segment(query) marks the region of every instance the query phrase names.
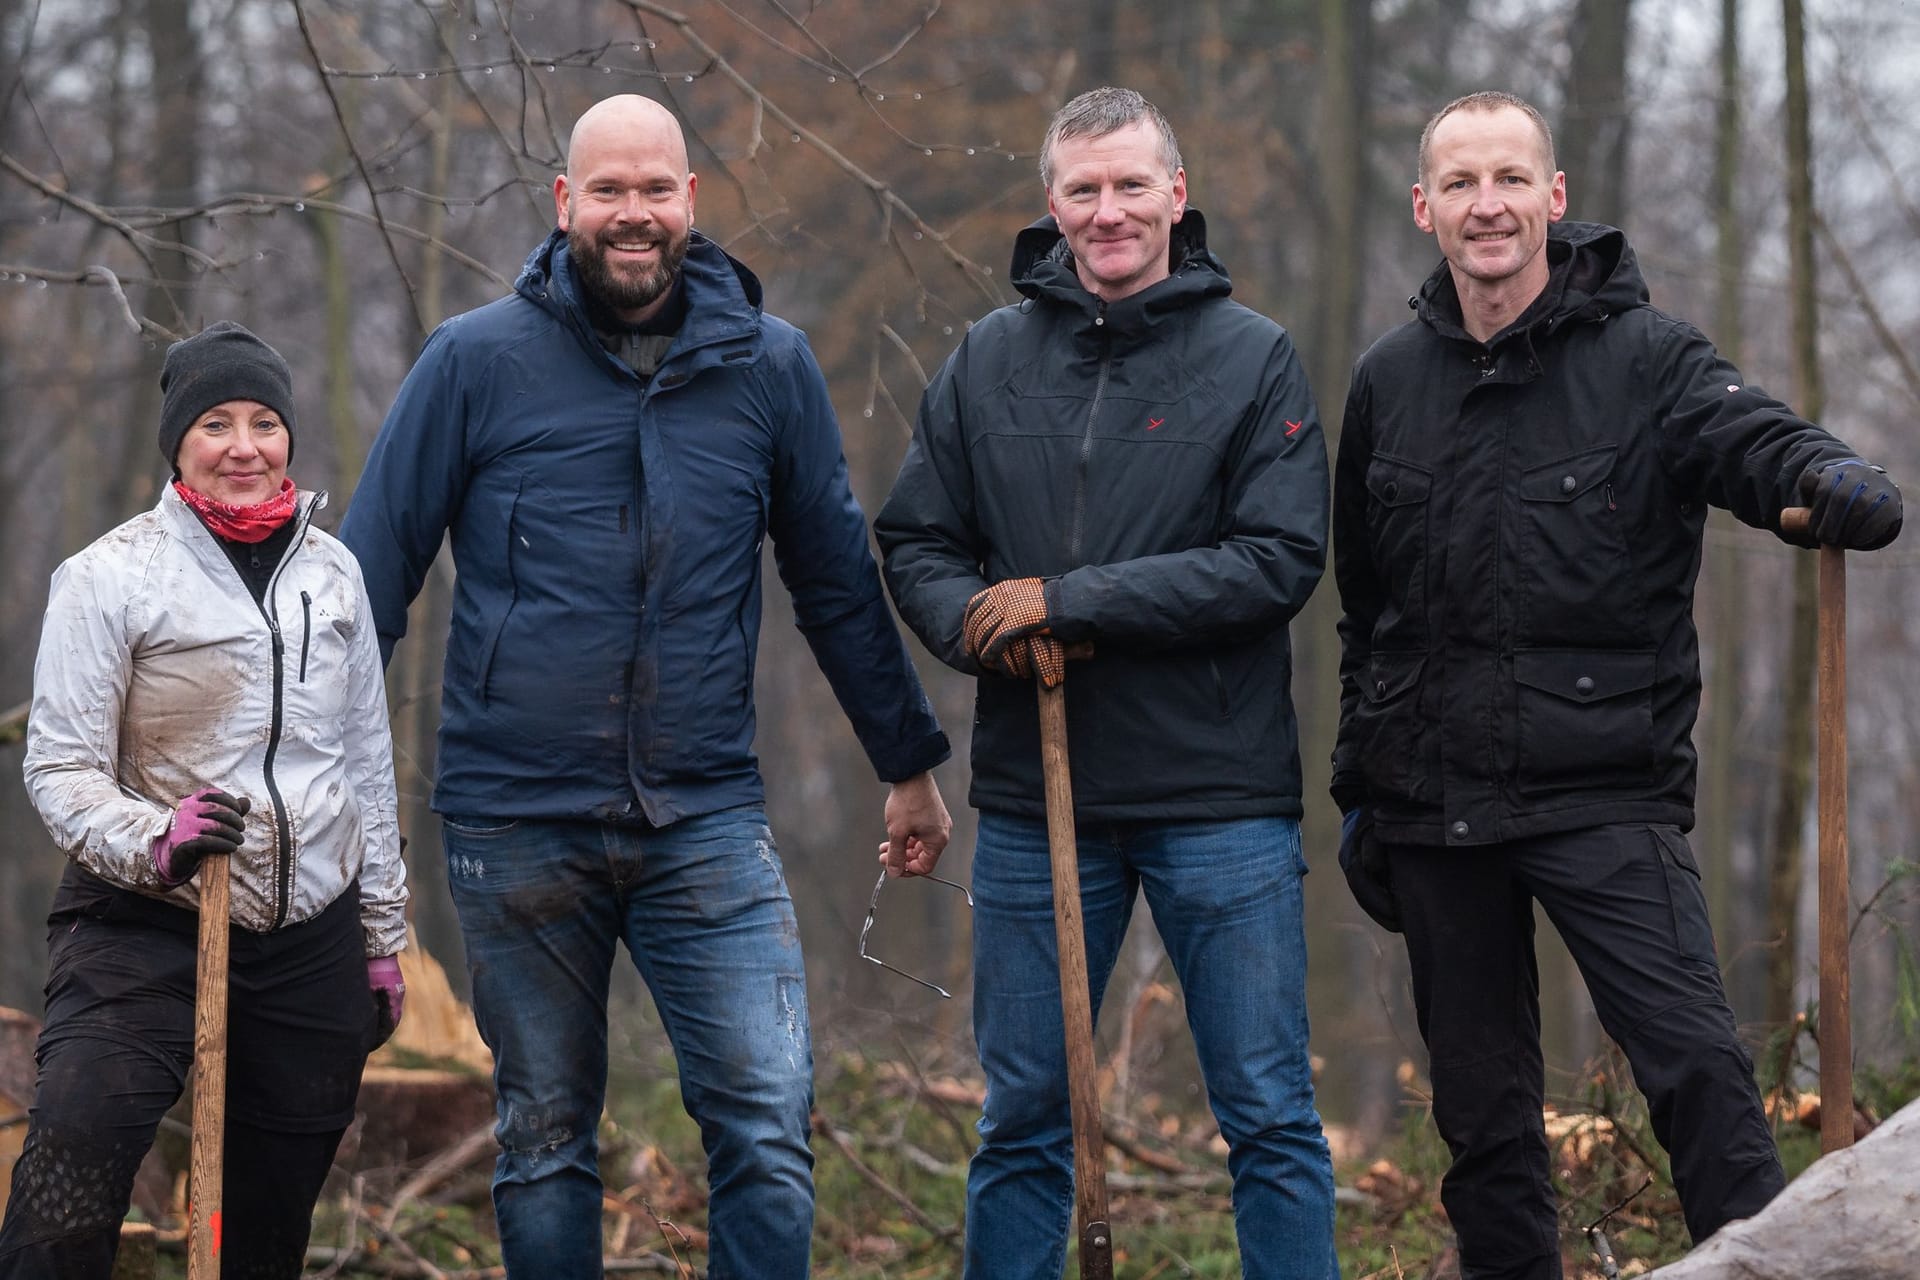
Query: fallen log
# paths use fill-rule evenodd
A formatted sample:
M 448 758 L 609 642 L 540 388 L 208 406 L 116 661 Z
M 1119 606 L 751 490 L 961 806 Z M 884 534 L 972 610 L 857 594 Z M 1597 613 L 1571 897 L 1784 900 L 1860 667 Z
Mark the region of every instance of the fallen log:
M 1920 1100 L 1906 1106 L 1856 1144 L 1827 1155 L 1812 1165 L 1758 1216 L 1724 1227 L 1682 1260 L 1649 1273 L 1652 1280 L 1912 1280 L 1920 1252 L 1920 1187 L 1913 1172 L 1920 1167 Z

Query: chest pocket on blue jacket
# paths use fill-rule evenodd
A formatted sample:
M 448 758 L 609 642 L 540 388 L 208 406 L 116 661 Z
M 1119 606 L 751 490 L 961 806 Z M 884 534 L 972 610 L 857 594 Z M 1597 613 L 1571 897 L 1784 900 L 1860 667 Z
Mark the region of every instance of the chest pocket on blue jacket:
M 1375 644 L 1398 648 L 1425 646 L 1426 578 L 1432 472 L 1426 468 L 1385 455 L 1375 455 L 1367 471 L 1368 510 L 1367 521 L 1376 572 L 1388 597 L 1374 636 Z M 1413 628 L 1412 634 L 1399 630 L 1398 624 Z
M 1522 645 L 1609 645 L 1645 642 L 1638 629 L 1637 596 L 1615 481 L 1617 446 L 1608 443 L 1523 470 L 1518 484 L 1521 528 L 1515 576 L 1518 589 L 1516 642 Z

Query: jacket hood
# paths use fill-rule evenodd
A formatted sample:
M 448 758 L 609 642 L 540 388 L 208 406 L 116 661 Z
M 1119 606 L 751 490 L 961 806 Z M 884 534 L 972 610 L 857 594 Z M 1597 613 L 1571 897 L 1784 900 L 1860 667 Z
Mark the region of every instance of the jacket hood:
M 1179 222 L 1172 225 L 1169 251 L 1170 277 L 1106 307 L 1106 322 L 1126 329 L 1130 321 L 1149 326 L 1157 317 L 1184 308 L 1204 298 L 1229 296 L 1232 286 L 1223 263 L 1207 249 L 1204 216 L 1190 205 Z M 1098 311 L 1101 302 L 1079 281 L 1070 247 L 1053 216 L 1047 214 L 1018 233 L 1015 243 L 1010 278 L 1016 289 L 1029 299 L 1057 303 L 1085 311 L 1090 317 Z
M 755 273 L 699 231 L 692 230 L 680 278 L 687 291 L 688 307 L 679 347 L 692 347 L 758 330 L 764 291 Z M 597 347 L 578 275 L 573 265 L 566 232 L 556 227 L 528 256 L 514 286 L 516 293 L 575 329 L 583 339 Z
M 1634 254 L 1621 230 L 1600 223 L 1562 222 L 1549 226 L 1546 248 L 1550 272 L 1548 284 L 1540 295 L 1508 329 L 1556 328 L 1571 321 L 1599 319 L 1651 303 L 1648 291 Z M 1423 322 L 1450 336 L 1465 336 L 1460 305 L 1449 265 L 1443 260 L 1409 302 Z

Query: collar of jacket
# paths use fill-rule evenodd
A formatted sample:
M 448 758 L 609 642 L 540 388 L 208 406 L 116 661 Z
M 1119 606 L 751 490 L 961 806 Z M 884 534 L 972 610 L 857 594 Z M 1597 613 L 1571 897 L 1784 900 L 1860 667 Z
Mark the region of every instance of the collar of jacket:
M 192 549 L 192 554 L 206 565 L 210 573 L 231 573 L 232 568 L 217 537 L 169 484 L 164 484 L 158 502 L 158 509 L 176 536 Z M 281 563 L 293 556 L 313 518 L 328 505 L 328 494 L 324 491 L 297 490 L 296 505 L 293 521 L 296 530 Z
M 1598 223 L 1563 222 L 1550 225 L 1546 247 L 1550 273 L 1547 285 L 1519 317 L 1485 344 L 1490 349 L 1519 334 L 1544 335 L 1576 321 L 1601 321 L 1612 315 L 1649 304 L 1649 294 L 1634 254 L 1621 230 Z M 1477 343 L 1464 328 L 1460 304 L 1450 268 L 1443 259 L 1408 303 L 1422 321 L 1443 337 Z
M 759 355 L 763 289 L 754 273 L 698 230 L 692 230 L 679 284 L 685 290 L 686 316 L 657 377 L 672 369 L 682 380 L 710 364 L 750 362 Z M 515 284 L 515 292 L 562 322 L 589 351 L 632 376 L 631 371 L 607 353 L 595 334 L 564 232 L 556 227 L 529 255 Z
M 1104 304 L 1079 281 L 1070 247 L 1050 214 L 1025 227 L 1016 237 L 1010 279 L 1030 302 L 1060 306 L 1077 315 L 1081 324 L 1091 327 L 1097 319 L 1112 337 L 1150 336 L 1158 325 L 1206 299 L 1229 296 L 1232 286 L 1222 262 L 1206 248 L 1204 216 L 1190 206 L 1172 229 L 1169 254 L 1171 273 L 1166 279 L 1114 303 Z

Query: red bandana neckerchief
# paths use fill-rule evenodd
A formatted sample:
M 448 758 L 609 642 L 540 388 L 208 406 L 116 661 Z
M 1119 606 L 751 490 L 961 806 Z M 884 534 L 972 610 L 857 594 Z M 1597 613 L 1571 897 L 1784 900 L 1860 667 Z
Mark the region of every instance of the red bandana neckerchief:
M 173 482 L 173 489 L 218 537 L 249 544 L 263 541 L 292 517 L 296 509 L 297 489 L 290 478 L 283 478 L 282 486 L 275 496 L 257 504 L 234 505 L 221 502 L 189 488 L 177 480 Z

